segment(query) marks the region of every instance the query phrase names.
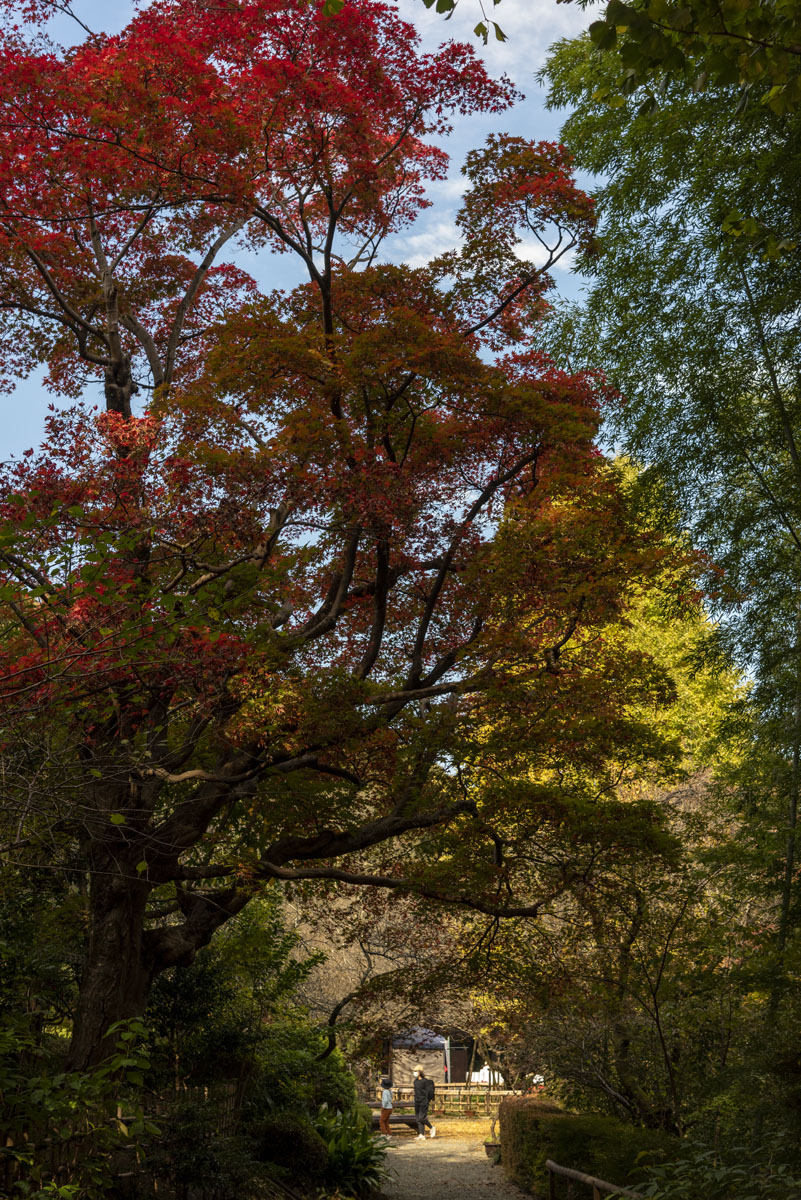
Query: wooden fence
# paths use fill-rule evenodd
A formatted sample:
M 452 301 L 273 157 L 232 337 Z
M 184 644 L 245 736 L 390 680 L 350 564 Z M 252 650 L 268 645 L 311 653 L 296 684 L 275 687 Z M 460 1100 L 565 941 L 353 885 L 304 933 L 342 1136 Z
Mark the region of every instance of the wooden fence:
M 55 1130 L 44 1126 L 27 1128 L 18 1132 L 15 1137 L 8 1133 L 4 1138 L 2 1155 L 0 1159 L 0 1195 L 9 1196 L 14 1185 L 30 1176 L 31 1166 L 36 1167 L 57 1184 L 65 1184 L 86 1155 L 91 1153 L 96 1133 L 87 1119 L 71 1131 L 71 1135 L 66 1138 L 59 1136 Z
M 436 1086 L 434 1098 L 431 1104 L 431 1112 L 436 1115 L 495 1116 L 502 1098 L 515 1093 L 508 1090 L 492 1089 L 486 1086 L 462 1084 L 446 1084 Z M 396 1108 L 414 1107 L 413 1085 L 392 1088 L 393 1102 Z M 380 1099 L 380 1088 L 376 1096 Z
M 158 1118 L 171 1115 L 180 1104 L 202 1107 L 210 1103 L 214 1104 L 215 1125 L 216 1131 L 224 1136 L 234 1132 L 241 1103 L 241 1089 L 237 1083 L 215 1085 L 213 1088 L 180 1086 L 171 1092 L 144 1097 L 142 1101 L 144 1112 L 158 1123 Z
M 66 1135 L 45 1124 L 34 1124 L 5 1137 L 0 1149 L 0 1196 L 9 1195 L 14 1185 L 30 1177 L 31 1169 L 26 1160 L 30 1158 L 38 1171 L 58 1185 L 68 1183 L 82 1160 L 95 1152 L 98 1128 L 121 1120 L 127 1124 L 131 1118 L 118 1106 L 115 1114 L 100 1111 L 81 1120 Z M 171 1092 L 142 1097 L 143 1113 L 157 1122 L 174 1112 L 178 1105 L 187 1104 L 200 1107 L 212 1103 L 215 1108 L 215 1130 L 225 1135 L 232 1132 L 236 1123 L 240 1099 L 238 1085 L 232 1084 L 212 1088 L 180 1086 Z M 120 1178 L 135 1173 L 134 1169 L 126 1170 L 122 1164 L 118 1174 Z M 113 1153 L 126 1156 L 127 1148 L 124 1144 Z

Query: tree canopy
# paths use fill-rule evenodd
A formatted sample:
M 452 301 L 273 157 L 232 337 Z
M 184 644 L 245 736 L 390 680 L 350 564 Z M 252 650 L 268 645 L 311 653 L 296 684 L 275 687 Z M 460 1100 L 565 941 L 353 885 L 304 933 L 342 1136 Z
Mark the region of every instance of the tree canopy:
M 186 961 L 270 879 L 335 878 L 421 892 L 489 911 L 538 912 L 541 896 L 515 897 L 515 855 L 498 862 L 491 818 L 458 783 L 458 769 L 482 751 L 470 734 L 483 705 L 514 714 L 521 747 L 602 770 L 639 692 L 657 687 L 644 657 L 628 666 L 614 636 L 631 584 L 660 568 L 671 549 L 629 513 L 627 495 L 592 443 L 607 392 L 600 377 L 557 369 L 535 345 L 553 263 L 572 247 L 592 252 L 595 216 L 560 147 L 497 135 L 467 157 L 461 246 L 419 270 L 380 264 L 378 246 L 423 206 L 422 181 L 443 175 L 446 157 L 424 139 L 447 129 L 450 114 L 502 109 L 515 95 L 508 81 L 492 81 L 465 45 L 420 56 L 411 29 L 380 3 L 351 5 L 335 24 L 314 9 L 262 0 L 244 6 L 188 1 L 144 7 L 123 32 L 59 53 L 11 31 L 4 46 L 5 207 L 2 228 L 5 359 L 11 375 L 45 362 L 50 389 L 67 399 L 102 381 L 105 412 L 79 404 L 53 412 L 43 448 L 4 469 L 2 702 L 7 784 L 20 825 L 5 854 L 89 876 L 90 934 L 71 1060 L 81 1067 L 103 1052 L 103 1029 L 142 1008 L 150 983 L 163 969 Z M 227 244 L 295 255 L 309 281 L 288 292 L 266 292 L 221 253 Z M 454 827 L 447 855 L 424 840 L 401 872 L 398 837 Z M 521 261 L 515 251 L 524 233 L 549 246 L 544 267 Z M 381 869 L 348 868 L 347 857 L 387 844 Z M 659 745 L 629 737 L 633 755 L 658 761 Z M 564 887 L 570 863 L 545 889 Z

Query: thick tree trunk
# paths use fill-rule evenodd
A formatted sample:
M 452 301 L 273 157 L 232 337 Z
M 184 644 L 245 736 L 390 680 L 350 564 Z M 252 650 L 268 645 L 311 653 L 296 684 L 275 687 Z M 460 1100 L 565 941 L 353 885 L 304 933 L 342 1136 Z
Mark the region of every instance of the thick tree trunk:
M 105 394 L 107 410 L 119 413 L 123 417 L 129 418 L 131 414 L 131 397 L 136 394 L 137 388 L 132 376 L 130 359 L 127 355 L 122 357 L 120 362 L 105 369 Z
M 90 893 L 90 939 L 82 976 L 72 1038 L 67 1061 L 68 1070 L 85 1070 L 103 1059 L 114 1049 L 114 1038 L 107 1035 L 108 1030 L 115 1022 L 143 1014 L 152 975 L 142 951 L 145 908 L 150 888 L 146 882 L 116 874 L 95 872 Z

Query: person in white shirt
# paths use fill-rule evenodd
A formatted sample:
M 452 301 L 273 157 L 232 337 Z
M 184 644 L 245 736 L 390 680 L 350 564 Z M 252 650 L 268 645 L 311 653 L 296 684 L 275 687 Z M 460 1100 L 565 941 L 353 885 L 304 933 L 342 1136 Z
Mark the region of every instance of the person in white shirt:
M 380 1132 L 386 1136 L 391 1136 L 390 1122 L 390 1115 L 393 1108 L 393 1104 L 391 1086 L 391 1080 L 385 1076 L 381 1081 L 382 1090 L 379 1122 Z

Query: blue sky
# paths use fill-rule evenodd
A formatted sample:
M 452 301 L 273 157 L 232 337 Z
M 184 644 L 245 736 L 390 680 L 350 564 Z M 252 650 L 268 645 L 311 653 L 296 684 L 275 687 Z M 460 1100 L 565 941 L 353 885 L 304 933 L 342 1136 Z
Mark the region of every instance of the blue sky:
M 426 209 L 414 227 L 386 243 L 384 258 L 418 265 L 456 243 L 454 219 L 462 189 L 461 165 L 469 148 L 481 144 L 491 132 L 508 132 L 534 139 L 556 139 L 561 121 L 560 116 L 544 110 L 544 93 L 533 78 L 544 60 L 548 46 L 561 37 L 577 34 L 593 17 L 573 4 L 558 4 L 553 0 L 503 0 L 492 12 L 509 37 L 505 44 L 493 40 L 484 48 L 471 31 L 481 15 L 479 0 L 461 0 L 453 17 L 448 21 L 423 6 L 421 0 L 397 0 L 400 13 L 419 30 L 424 50 L 431 50 L 448 38 L 471 42 L 492 74 L 508 74 L 526 98 L 505 114 L 457 120 L 452 135 L 443 144 L 452 157 L 448 178 L 429 187 L 432 208 Z M 56 402 L 35 377 L 20 383 L 11 395 L 0 395 L 1 426 L 0 459 L 16 456 L 40 441 L 48 404 Z M 90 28 L 114 32 L 125 25 L 134 6 L 122 1 L 74 0 L 74 11 Z M 555 275 L 561 292 L 575 295 L 576 283 L 564 265 Z M 64 43 L 77 40 L 74 24 L 61 20 L 53 31 Z M 278 277 L 269 281 L 273 286 L 283 281 Z M 485 7 L 492 8 L 491 0 L 485 0 Z

